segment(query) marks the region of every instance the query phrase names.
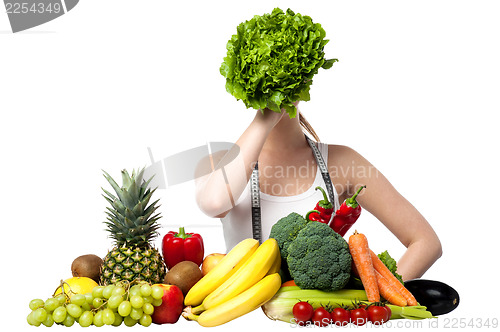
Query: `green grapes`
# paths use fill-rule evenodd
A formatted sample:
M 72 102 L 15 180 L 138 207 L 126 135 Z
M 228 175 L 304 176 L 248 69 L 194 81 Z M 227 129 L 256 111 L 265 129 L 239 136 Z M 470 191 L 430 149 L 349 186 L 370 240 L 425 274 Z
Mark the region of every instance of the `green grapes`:
M 53 311 L 60 305 L 58 300 L 55 298 L 50 298 L 45 301 L 44 309 L 45 308 L 48 312 L 52 312 Z
M 42 323 L 44 325 L 48 327 L 52 326 L 54 323 L 54 321 L 52 315 L 48 314 L 46 318 Z
M 63 294 L 59 294 L 61 295 L 56 296 L 57 301 L 58 299 L 59 305 L 63 305 L 66 301 L 67 299 L 65 295 Z
M 123 321 L 123 317 L 115 313 L 115 319 L 113 323 L 111 324 L 114 326 L 120 326 Z
M 67 304 L 66 309 L 68 314 L 74 318 L 79 318 L 82 313 L 82 307 L 72 303 L 69 304 Z
M 122 303 L 123 299 L 122 295 L 112 295 L 109 299 L 107 303 L 108 307 L 112 309 L 116 309 Z
M 143 312 L 148 315 L 152 315 L 154 311 L 154 306 L 150 303 L 145 303 L 142 308 Z
M 75 318 L 74 318 L 70 315 L 66 315 L 66 317 L 63 322 L 63 326 L 64 325 L 67 327 L 71 327 L 75 322 Z
M 129 316 L 126 316 L 123 321 L 124 321 L 124 324 L 128 327 L 134 326 L 137 322 L 138 321 L 134 319 Z
M 146 327 L 151 325 L 152 321 L 151 315 L 145 314 L 140 318 L 139 322 L 140 324 L 141 325 Z
M 114 289 L 115 289 L 115 286 L 111 284 L 112 285 L 105 286 L 105 288 L 103 290 L 103 297 L 107 299 L 109 299 L 110 298 L 112 294 Z
M 130 296 L 139 296 L 140 294 L 140 292 L 141 286 L 137 285 L 133 285 L 135 286 L 132 286 L 129 292 Z
M 122 296 L 126 293 L 126 289 L 124 287 L 118 286 L 113 289 L 112 295 L 122 295 Z
M 104 324 L 109 325 L 113 324 L 115 320 L 115 316 L 113 311 L 111 309 L 107 308 L 102 310 L 102 319 Z
M 34 299 L 29 303 L 29 307 L 31 310 L 35 310 L 39 308 L 44 306 L 44 301 L 40 299 Z
M 129 316 L 131 311 L 132 307 L 129 301 L 122 301 L 118 307 L 118 313 L 123 317 Z
M 104 323 L 102 317 L 102 310 L 100 310 L 96 312 L 93 319 L 93 324 L 98 327 L 100 327 L 104 325 Z
M 80 326 L 85 327 L 92 325 L 93 321 L 93 313 L 90 311 L 86 311 L 82 313 L 82 314 L 79 318 L 79 322 Z
M 94 297 L 92 304 L 94 308 L 98 309 L 104 304 L 104 300 L 102 298 L 96 297 L 95 299 Z
M 86 300 L 86 303 L 90 305 L 92 304 L 94 297 L 92 292 L 88 293 L 87 293 L 84 295 Z
M 39 308 L 33 311 L 33 318 L 37 321 L 41 323 L 45 321 L 47 317 L 47 311 L 43 308 Z
M 151 295 L 153 298 L 154 299 L 161 299 L 163 296 L 164 292 L 162 287 L 157 285 L 153 285 L 155 286 L 152 286 L 152 291 Z
M 147 297 L 151 295 L 152 291 L 151 286 L 147 284 L 141 285 L 140 292 L 143 297 Z
M 85 303 L 86 303 L 86 299 L 85 295 L 81 294 L 76 294 L 72 296 L 70 301 L 71 303 L 76 305 L 81 306 Z
M 141 296 L 135 295 L 130 297 L 130 302 L 133 308 L 138 308 L 136 309 L 142 308 L 142 307 L 144 304 L 144 300 Z
M 65 307 L 63 306 L 59 306 L 61 307 L 57 307 L 52 314 L 55 323 L 62 323 L 65 319 L 67 315 L 67 312 Z
M 33 314 L 33 310 L 27 317 L 27 321 L 29 325 L 36 326 L 40 326 L 41 324 L 42 323 L 34 319 Z
M 99 327 L 105 325 L 120 326 L 122 323 L 127 326 L 139 325 L 148 326 L 152 324 L 152 316 L 156 307 L 162 304 L 163 289 L 158 285 L 153 286 L 145 282 L 131 285 L 123 281 L 117 284 L 104 286 L 96 286 L 91 292 L 84 294 L 75 294 L 70 297 L 66 294 L 59 294 L 44 301 L 40 299 L 32 299 L 29 304 L 31 311 L 26 317 L 28 325 L 37 326 L 43 325 L 49 327 L 55 324 L 69 327 L 76 323 L 83 327 L 88 327 L 92 325 Z
M 130 313 L 130 317 L 136 320 L 138 320 L 142 317 L 143 313 L 142 309 L 132 308 Z
M 95 298 L 99 298 L 103 296 L 103 292 L 104 286 L 96 286 L 98 287 L 94 287 L 94 289 L 92 291 L 92 296 Z

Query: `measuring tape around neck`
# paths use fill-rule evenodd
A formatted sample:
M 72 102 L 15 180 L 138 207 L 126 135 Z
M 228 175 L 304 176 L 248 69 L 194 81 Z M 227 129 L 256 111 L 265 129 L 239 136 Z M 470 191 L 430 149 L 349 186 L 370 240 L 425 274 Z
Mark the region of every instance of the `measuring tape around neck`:
M 253 238 L 262 243 L 262 224 L 261 217 L 260 194 L 258 163 L 257 162 L 251 174 L 250 181 L 252 222 L 252 230 Z M 335 193 L 334 193 L 332 181 L 325 162 L 322 155 L 317 146 L 316 143 L 306 136 L 306 139 L 312 150 L 325 184 L 327 192 L 332 203 L 335 202 Z

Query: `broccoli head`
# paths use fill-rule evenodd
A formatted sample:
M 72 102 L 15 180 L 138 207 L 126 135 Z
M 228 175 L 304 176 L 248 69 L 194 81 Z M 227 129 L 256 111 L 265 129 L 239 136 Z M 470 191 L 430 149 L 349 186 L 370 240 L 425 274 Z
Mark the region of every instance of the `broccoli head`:
M 300 230 L 301 230 L 311 221 L 308 221 L 301 215 L 292 211 L 288 216 L 284 217 L 279 220 L 272 226 L 271 231 L 269 237 L 276 239 L 279 247 L 282 258 L 282 260 L 286 260 L 288 253 L 288 247 L 292 241 L 296 238 Z
M 352 258 L 350 253 L 348 244 L 343 237 L 338 234 L 334 231 L 326 224 L 318 222 L 311 222 L 304 227 L 290 244 L 287 249 L 288 253 L 287 260 L 288 266 L 291 276 L 299 287 L 305 289 L 318 289 L 328 291 L 334 291 L 344 288 L 350 279 L 351 265 Z

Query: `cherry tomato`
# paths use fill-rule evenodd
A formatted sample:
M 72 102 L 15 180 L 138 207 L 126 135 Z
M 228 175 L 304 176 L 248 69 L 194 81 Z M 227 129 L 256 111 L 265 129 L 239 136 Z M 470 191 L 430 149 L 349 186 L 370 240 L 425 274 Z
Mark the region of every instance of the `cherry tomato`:
M 314 310 L 311 304 L 307 302 L 303 301 L 296 303 L 293 307 L 292 311 L 296 322 L 299 325 L 306 325 L 306 323 L 310 321 L 313 315 Z
M 351 318 L 351 323 L 356 324 L 354 325 L 360 326 L 365 325 L 368 320 L 368 315 L 367 311 L 363 308 L 358 308 L 350 310 Z
M 337 326 L 343 326 L 347 325 L 350 321 L 350 312 L 347 310 L 343 308 L 336 308 L 331 312 L 332 322 L 332 323 L 336 325 Z
M 386 317 L 384 321 L 384 323 L 390 320 L 390 319 L 392 315 L 392 311 L 389 306 L 385 305 L 387 306 L 382 307 L 386 310 Z
M 316 309 L 315 309 L 312 317 L 312 321 L 316 326 L 323 327 L 328 326 L 331 322 L 331 315 L 325 308 L 321 307 L 320 307 Z
M 368 316 L 368 318 L 371 323 L 376 325 L 380 325 L 384 323 L 387 319 L 387 311 L 384 306 L 372 305 L 374 306 L 370 306 L 366 309 Z

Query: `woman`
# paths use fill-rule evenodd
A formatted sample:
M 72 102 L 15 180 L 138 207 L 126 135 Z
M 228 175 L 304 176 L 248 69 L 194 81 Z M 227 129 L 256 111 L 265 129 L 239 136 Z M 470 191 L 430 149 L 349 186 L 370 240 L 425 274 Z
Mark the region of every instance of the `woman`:
M 294 211 L 304 215 L 324 196 L 314 189 L 317 185 L 325 186 L 310 146 L 304 135 L 304 131 L 318 140 L 315 133 L 299 112 L 297 117 L 291 119 L 285 112 L 279 113 L 266 109 L 262 112 L 258 110 L 253 120 L 236 143 L 239 153 L 235 159 L 210 174 L 197 179 L 197 201 L 202 211 L 210 216 L 221 218 L 228 250 L 244 238 L 252 237 L 249 179 L 257 160 L 258 167 L 262 216 L 262 232 L 263 240 L 267 239 L 271 227 L 276 221 Z M 357 199 L 360 205 L 383 223 L 399 240 L 408 249 L 398 262 L 398 273 L 402 275 L 404 280 L 419 278 L 441 255 L 441 245 L 437 236 L 427 221 L 405 198 L 401 196 L 383 175 L 372 165 L 358 153 L 349 147 L 337 145 L 328 145 L 317 142 L 318 147 L 327 165 L 336 195 L 335 209 L 362 185 L 368 186 Z M 212 164 L 217 164 L 225 153 L 213 156 Z M 358 171 L 348 171 L 353 168 Z

